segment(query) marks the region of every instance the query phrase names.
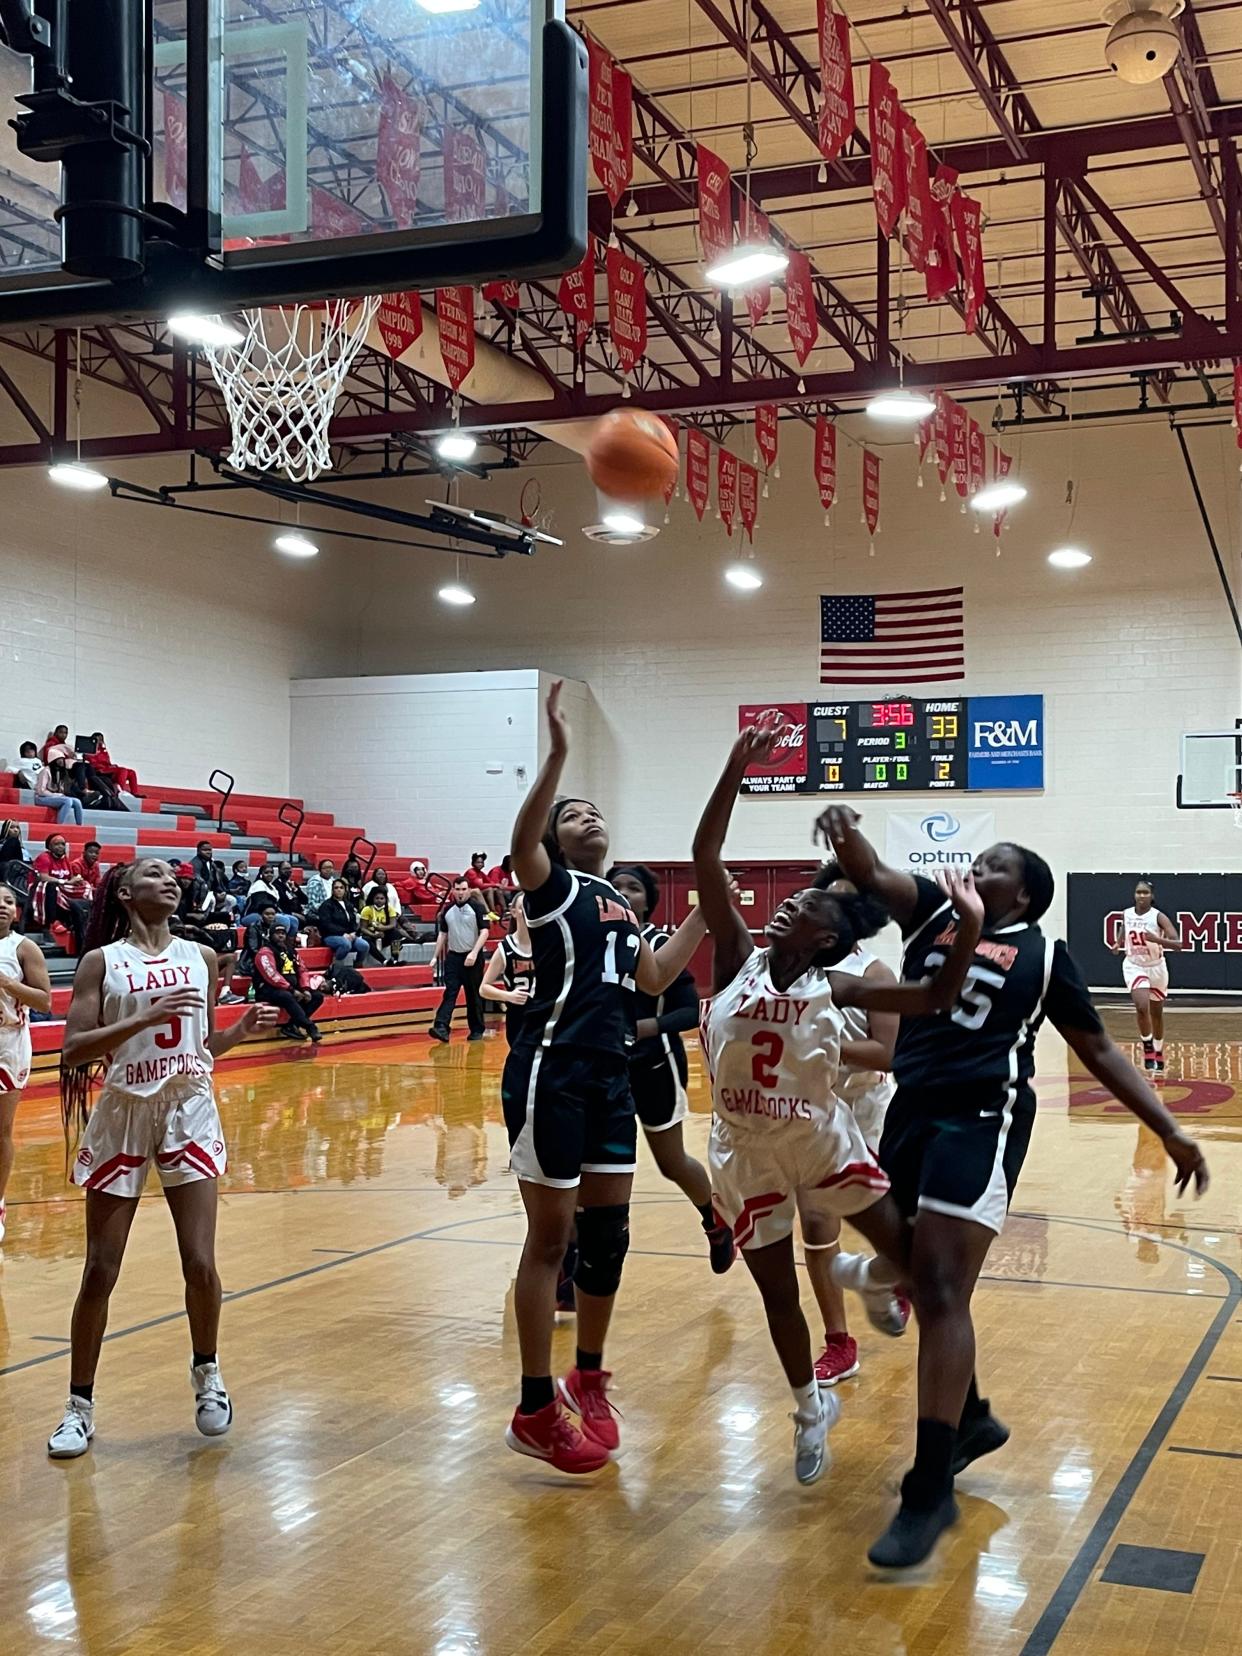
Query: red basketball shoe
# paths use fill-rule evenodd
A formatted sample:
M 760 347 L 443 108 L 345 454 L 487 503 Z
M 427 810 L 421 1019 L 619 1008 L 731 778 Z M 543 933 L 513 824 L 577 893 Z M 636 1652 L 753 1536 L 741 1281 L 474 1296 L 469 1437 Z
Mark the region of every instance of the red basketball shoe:
M 532 1414 L 515 1413 L 506 1433 L 506 1441 L 509 1447 L 519 1453 L 548 1462 L 557 1470 L 573 1474 L 594 1472 L 606 1465 L 610 1457 L 608 1449 L 582 1432 L 569 1420 L 558 1397 L 551 1403 Z

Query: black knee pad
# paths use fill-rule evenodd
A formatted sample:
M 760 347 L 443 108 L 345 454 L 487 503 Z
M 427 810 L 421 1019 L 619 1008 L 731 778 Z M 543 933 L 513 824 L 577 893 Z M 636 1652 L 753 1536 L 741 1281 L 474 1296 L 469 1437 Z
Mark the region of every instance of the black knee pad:
M 578 1261 L 574 1277 L 575 1285 L 585 1293 L 606 1299 L 617 1292 L 629 1243 L 629 1203 L 619 1205 L 581 1209 L 577 1211 Z

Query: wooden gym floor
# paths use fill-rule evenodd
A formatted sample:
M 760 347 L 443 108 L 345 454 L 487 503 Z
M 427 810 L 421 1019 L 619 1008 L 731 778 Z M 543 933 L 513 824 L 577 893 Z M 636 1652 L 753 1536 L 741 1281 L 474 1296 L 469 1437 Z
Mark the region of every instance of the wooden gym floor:
M 890 1343 L 861 1328 L 862 1375 L 845 1385 L 832 1473 L 808 1491 L 793 1481 L 788 1400 L 745 1269 L 710 1276 L 695 1214 L 643 1156 L 634 1202 L 632 1245 L 611 1354 L 625 1434 L 623 1460 L 594 1479 L 570 1483 L 504 1448 L 518 1365 L 511 1300 L 522 1227 L 497 1107 L 502 1041 L 432 1047 L 422 1035 L 226 1068 L 219 1086 L 232 1157 L 221 1209 L 220 1258 L 227 1294 L 220 1356 L 238 1411 L 231 1436 L 212 1443 L 195 1434 L 172 1228 L 154 1190 L 138 1215 L 101 1365 L 95 1448 L 77 1463 L 49 1464 L 43 1448 L 66 1394 L 66 1335 L 83 1242 L 78 1195 L 64 1186 L 58 1114 L 48 1091 L 27 1095 L 0 1274 L 0 1648 L 7 1654 L 80 1651 L 96 1656 L 347 1653 L 710 1652 L 715 1656 L 846 1651 L 852 1656 L 1220 1656 L 1237 1651 L 1242 1570 L 1242 1343 L 1239 1233 L 1242 1013 L 1172 1013 L 1167 1099 L 1207 1141 L 1215 1183 L 1200 1205 L 1174 1197 L 1156 1144 L 1067 1065 L 1059 1039 L 1041 1038 L 1041 1116 L 1015 1211 L 977 1300 L 982 1378 L 1014 1440 L 960 1480 L 962 1521 L 928 1566 L 904 1580 L 881 1580 L 862 1555 L 886 1520 L 912 1444 L 915 1335 Z M 702 1154 L 708 1124 L 697 1058 L 690 1143 Z M 557 1333 L 559 1361 L 572 1362 L 572 1331 Z

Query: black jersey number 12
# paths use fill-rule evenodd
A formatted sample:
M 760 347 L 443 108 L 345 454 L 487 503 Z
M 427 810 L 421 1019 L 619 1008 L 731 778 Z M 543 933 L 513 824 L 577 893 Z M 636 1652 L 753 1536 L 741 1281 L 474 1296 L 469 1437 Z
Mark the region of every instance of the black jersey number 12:
M 610 930 L 605 937 L 605 962 L 602 977 L 603 982 L 617 984 L 632 992 L 636 991 L 636 980 L 632 972 L 628 973 L 618 971 L 617 958 L 617 945 L 618 935 L 615 930 Z M 632 964 L 636 965 L 640 947 L 640 940 L 638 936 L 631 934 L 625 938 L 623 946 L 632 950 L 634 957 Z

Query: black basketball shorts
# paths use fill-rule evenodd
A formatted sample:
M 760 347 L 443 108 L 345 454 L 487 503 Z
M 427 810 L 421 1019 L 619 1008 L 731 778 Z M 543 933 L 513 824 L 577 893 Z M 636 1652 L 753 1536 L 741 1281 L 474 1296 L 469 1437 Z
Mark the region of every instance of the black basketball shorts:
M 637 1118 L 646 1132 L 664 1131 L 681 1123 L 689 1112 L 686 1085 L 688 1069 L 684 1047 L 679 1040 L 670 1040 L 670 1051 L 664 1052 L 662 1045 L 655 1053 L 632 1058 L 630 1062 L 630 1081 Z
M 636 1166 L 636 1121 L 626 1057 L 604 1054 L 586 1048 L 554 1047 L 510 1052 L 502 1077 L 502 1105 L 511 1148 L 511 1167 L 519 1179 L 556 1188 L 576 1188 L 582 1173 L 632 1173 Z
M 1035 1097 L 1029 1088 L 990 1090 L 968 1089 L 967 1094 L 899 1087 L 889 1107 L 879 1149 L 879 1162 L 890 1179 L 893 1198 L 907 1218 L 924 1210 L 974 1222 L 1000 1234 L 1029 1145 L 1035 1117 Z

